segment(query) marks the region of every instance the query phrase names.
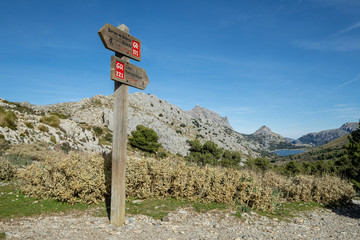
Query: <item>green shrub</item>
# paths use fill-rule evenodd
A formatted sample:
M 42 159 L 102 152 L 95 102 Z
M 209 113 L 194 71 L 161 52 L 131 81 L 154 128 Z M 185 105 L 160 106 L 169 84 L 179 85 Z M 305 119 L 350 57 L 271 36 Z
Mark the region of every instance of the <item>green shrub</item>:
M 181 122 L 180 127 L 185 127 L 186 126 L 183 122 L 182 124 Z
M 11 164 L 9 160 L 5 159 L 4 157 L 0 157 L 0 180 L 10 180 L 15 177 L 17 168 L 12 164 Z
M 57 116 L 62 119 L 67 119 L 69 116 L 59 113 L 55 112 L 53 112 L 51 113 L 49 114 L 51 115 Z
M 60 117 L 56 115 L 52 115 L 48 116 L 43 116 L 40 120 L 40 122 L 48 125 L 55 128 L 58 128 L 60 124 Z
M 104 133 L 103 129 L 100 127 L 94 126 L 96 127 L 92 127 L 92 129 L 96 136 L 99 137 Z
M 106 145 L 112 145 L 113 136 L 112 133 L 108 132 L 105 135 L 99 139 L 99 144 Z
M 225 167 L 231 167 L 238 168 L 240 163 L 242 159 L 240 152 L 227 150 L 223 151 L 218 145 L 210 141 L 205 142 L 203 146 L 198 139 L 194 140 L 188 140 L 187 142 L 190 146 L 190 154 L 186 158 L 188 161 L 197 163 L 199 165 L 203 166 L 207 164 L 213 165 L 217 165 Z
M 56 141 L 56 137 L 53 135 L 51 135 L 50 140 L 52 142 L 55 144 L 58 143 Z
M 32 122 L 25 122 L 26 127 L 33 129 L 34 127 Z
M 246 164 L 250 169 L 254 170 L 263 171 L 267 170 L 271 168 L 270 160 L 264 157 L 264 158 L 249 159 L 246 163 Z
M 156 158 L 159 159 L 163 159 L 167 157 L 168 156 L 166 152 L 162 151 L 160 151 L 156 154 Z
M 12 111 L 8 111 L 4 108 L 1 105 L 0 108 L 0 126 L 3 127 L 7 127 L 13 130 L 16 130 L 16 122 L 17 118 L 14 112 Z
M 0 134 L 0 154 L 10 148 L 10 142 L 5 139 L 4 135 Z
M 132 131 L 132 136 L 129 140 L 129 142 L 132 146 L 142 150 L 148 152 L 152 153 L 157 151 L 161 145 L 158 141 L 158 136 L 154 130 L 146 127 L 142 125 L 138 125 L 136 128 L 136 131 Z

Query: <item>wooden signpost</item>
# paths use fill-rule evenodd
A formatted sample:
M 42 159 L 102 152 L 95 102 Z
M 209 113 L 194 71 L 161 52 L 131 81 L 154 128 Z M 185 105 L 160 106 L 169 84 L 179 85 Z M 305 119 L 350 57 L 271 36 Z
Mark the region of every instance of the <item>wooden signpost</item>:
M 130 86 L 144 90 L 148 84 L 149 80 L 146 71 L 143 69 L 138 67 L 115 56 L 111 56 L 111 70 L 110 77 L 112 80 L 120 82 L 126 84 Z
M 148 84 L 149 80 L 145 70 L 130 63 L 129 57 L 138 61 L 141 61 L 141 41 L 129 34 L 129 29 L 123 24 L 117 28 L 109 24 L 105 24 L 98 32 L 99 35 L 105 47 L 110 50 L 115 51 L 115 56 L 111 56 L 110 78 L 115 81 L 114 98 L 114 121 L 115 125 L 113 133 L 112 162 L 111 204 L 110 215 L 110 223 L 116 226 L 124 225 L 125 221 L 125 185 L 126 161 L 128 113 L 128 87 L 131 86 L 144 90 Z
M 105 48 L 127 56 L 137 61 L 141 61 L 141 41 L 138 39 L 132 36 L 127 32 L 121 29 L 115 27 L 110 24 L 105 24 L 98 32 L 99 35 L 105 47 Z

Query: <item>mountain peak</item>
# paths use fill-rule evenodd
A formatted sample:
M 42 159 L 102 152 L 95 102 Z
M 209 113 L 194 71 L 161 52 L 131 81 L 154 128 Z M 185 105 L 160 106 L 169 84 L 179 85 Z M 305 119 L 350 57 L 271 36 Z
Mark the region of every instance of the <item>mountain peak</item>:
M 204 107 L 199 106 L 199 104 L 197 104 L 193 109 L 187 112 L 190 115 L 194 118 L 205 122 L 207 120 L 212 120 L 212 121 L 224 126 L 228 127 L 228 128 L 232 129 L 227 117 L 221 117 L 217 112 L 207 109 Z
M 265 125 L 261 126 L 254 134 L 255 135 L 260 135 L 269 134 L 273 134 L 273 133 L 270 128 Z

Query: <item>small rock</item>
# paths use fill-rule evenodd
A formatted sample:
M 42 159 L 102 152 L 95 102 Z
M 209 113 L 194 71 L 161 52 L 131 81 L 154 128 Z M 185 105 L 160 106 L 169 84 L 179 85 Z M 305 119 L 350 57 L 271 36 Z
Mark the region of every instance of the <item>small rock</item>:
M 301 217 L 300 219 L 296 219 L 295 222 L 295 223 L 299 224 L 303 224 L 304 221 Z
M 169 222 L 170 220 L 168 216 L 164 216 L 166 217 L 161 218 L 161 221 L 165 222 Z
M 40 202 L 37 200 L 33 202 L 32 203 L 32 204 L 36 204 Z
M 182 209 L 181 208 L 178 212 L 178 213 L 183 214 L 187 214 L 188 212 L 186 210 Z
M 220 228 L 220 225 L 219 224 L 215 224 L 214 223 L 213 228 L 218 229 Z

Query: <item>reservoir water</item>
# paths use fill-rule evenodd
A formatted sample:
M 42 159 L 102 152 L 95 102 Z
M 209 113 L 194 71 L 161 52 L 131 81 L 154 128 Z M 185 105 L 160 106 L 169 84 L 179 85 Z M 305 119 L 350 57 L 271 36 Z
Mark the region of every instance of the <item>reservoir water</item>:
M 271 152 L 277 154 L 279 156 L 285 156 L 301 153 L 306 151 L 302 150 L 296 149 L 297 150 L 291 149 L 285 149 L 281 150 L 278 150 Z

